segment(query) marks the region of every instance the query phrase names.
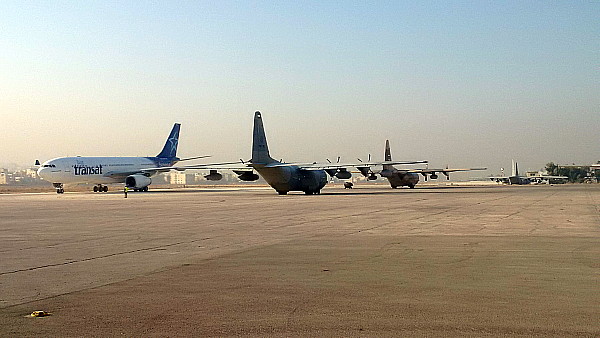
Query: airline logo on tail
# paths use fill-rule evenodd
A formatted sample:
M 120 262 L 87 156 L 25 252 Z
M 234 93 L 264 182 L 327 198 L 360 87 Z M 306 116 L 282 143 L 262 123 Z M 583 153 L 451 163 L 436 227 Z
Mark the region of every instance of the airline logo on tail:
M 169 149 L 169 154 L 172 156 L 170 157 L 174 157 L 176 153 L 178 144 L 178 139 L 174 137 L 172 137 L 167 140 L 167 147 L 171 147 Z
M 173 128 L 161 152 L 156 157 L 163 158 L 172 158 L 176 157 L 176 155 L 178 144 L 178 140 L 180 128 L 180 124 L 176 123 Z

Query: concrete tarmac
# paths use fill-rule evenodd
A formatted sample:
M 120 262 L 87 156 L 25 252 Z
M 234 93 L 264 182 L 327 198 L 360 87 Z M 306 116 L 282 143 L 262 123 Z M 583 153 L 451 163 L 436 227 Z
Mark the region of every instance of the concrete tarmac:
M 322 195 L 310 196 L 295 194 L 280 196 L 270 189 L 152 191 L 130 194 L 126 200 L 121 193 L 12 194 L 0 195 L 0 336 L 416 336 L 600 336 L 600 185 L 561 185 L 549 186 L 428 187 L 392 190 L 388 187 L 359 187 L 351 191 L 327 186 Z M 26 316 L 36 309 L 53 313 L 50 317 L 34 318 Z

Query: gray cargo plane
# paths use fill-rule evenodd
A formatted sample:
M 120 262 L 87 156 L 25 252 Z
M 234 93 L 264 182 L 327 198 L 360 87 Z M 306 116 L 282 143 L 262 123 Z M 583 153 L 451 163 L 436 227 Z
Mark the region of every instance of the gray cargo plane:
M 532 176 L 523 176 L 519 175 L 518 164 L 513 158 L 512 165 L 511 176 L 505 176 L 489 177 L 490 180 L 511 185 L 524 185 L 532 183 L 544 183 L 542 182 L 550 183 L 550 180 L 565 180 L 569 178 L 566 176 L 538 175 Z
M 389 164 L 383 164 L 383 169 L 379 174 L 383 177 L 387 178 L 392 188 L 395 189 L 402 186 L 407 186 L 412 189 L 419 181 L 419 174 L 423 175 L 426 182 L 428 177 L 432 179 L 438 179 L 438 173 L 442 173 L 449 180 L 449 172 L 480 170 L 486 170 L 487 168 L 450 169 L 449 168 L 441 169 L 398 169 Z M 389 140 L 386 140 L 385 151 L 385 162 L 391 162 L 392 160 Z
M 378 165 L 407 164 L 425 163 L 428 161 L 380 162 L 372 162 L 353 164 L 283 163 L 274 159 L 270 156 L 263 124 L 261 113 L 257 111 L 254 116 L 252 155 L 249 166 L 258 172 L 267 182 L 272 187 L 281 195 L 285 195 L 290 191 L 302 191 L 307 195 L 320 194 L 321 189 L 327 184 L 327 174 L 341 178 L 350 178 L 351 174 L 348 172 L 347 167 L 357 167 L 363 175 L 369 177 L 374 175 L 370 170 L 370 166 Z M 238 171 L 239 176 L 254 174 L 249 172 Z
M 321 189 L 327 184 L 327 173 L 323 170 L 310 170 L 304 169 L 296 165 L 282 165 L 283 163 L 275 160 L 270 156 L 263 124 L 262 120 L 261 113 L 257 111 L 254 117 L 253 142 L 252 150 L 251 167 L 255 169 L 267 182 L 272 187 L 281 195 L 285 195 L 290 191 L 302 191 L 308 194 L 319 194 Z

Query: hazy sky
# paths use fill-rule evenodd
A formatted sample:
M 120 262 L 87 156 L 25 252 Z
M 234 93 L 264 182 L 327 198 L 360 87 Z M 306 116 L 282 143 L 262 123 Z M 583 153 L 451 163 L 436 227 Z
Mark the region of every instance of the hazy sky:
M 253 111 L 262 111 L 272 156 L 289 161 L 320 161 L 340 155 L 345 162 L 370 154 L 381 161 L 386 137 L 390 139 L 394 160 L 429 160 L 432 166 L 486 166 L 498 174 L 500 167 L 509 168 L 512 157 L 518 160 L 522 169 L 539 169 L 547 162 L 587 164 L 600 159 L 600 1 L 381 1 L 377 2 L 291 1 L 0 1 L 0 163 L 26 164 L 66 155 L 157 155 L 174 121 L 182 123 L 179 150 L 180 157 L 213 154 L 215 161 L 250 157 Z

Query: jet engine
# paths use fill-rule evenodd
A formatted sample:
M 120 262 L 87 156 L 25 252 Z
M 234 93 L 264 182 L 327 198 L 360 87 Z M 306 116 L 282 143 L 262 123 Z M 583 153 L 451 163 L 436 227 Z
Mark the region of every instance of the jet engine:
M 137 175 L 131 175 L 125 178 L 125 185 L 129 188 L 140 189 L 144 188 L 151 184 L 152 180 L 148 177 L 143 175 L 135 174 Z
M 218 181 L 222 179 L 223 177 L 224 176 L 216 171 L 218 170 L 210 170 L 209 174 L 204 176 L 207 180 L 212 181 Z
M 233 171 L 237 174 L 238 174 L 238 179 L 239 179 L 243 181 L 255 181 L 259 179 L 259 175 L 254 173 L 253 171 L 236 171 L 238 172 Z

